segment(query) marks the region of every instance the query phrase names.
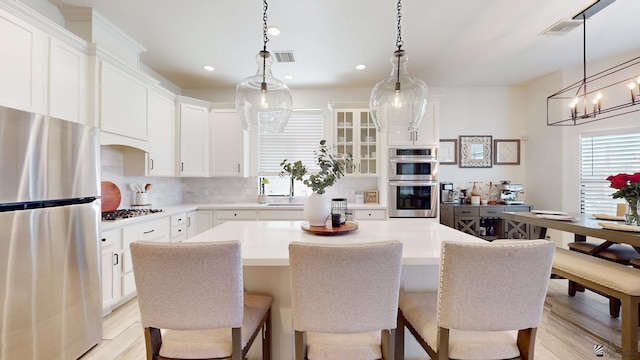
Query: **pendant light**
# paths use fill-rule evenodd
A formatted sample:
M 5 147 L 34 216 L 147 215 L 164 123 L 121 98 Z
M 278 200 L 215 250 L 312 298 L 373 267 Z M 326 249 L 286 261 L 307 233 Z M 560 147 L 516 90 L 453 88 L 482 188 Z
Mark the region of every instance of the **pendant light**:
M 236 87 L 236 108 L 241 117 L 243 126 L 247 130 L 258 128 L 260 132 L 269 133 L 281 133 L 285 128 L 291 114 L 292 98 L 290 91 L 284 82 L 274 77 L 271 71 L 273 59 L 268 51 L 266 46 L 269 39 L 267 35 L 267 15 L 268 3 L 263 0 L 263 48 L 256 57 L 258 69 L 256 74 L 241 81 Z
M 397 38 L 396 43 L 397 49 L 391 58 L 393 68 L 390 76 L 381 81 L 373 88 L 370 100 L 370 107 L 372 118 L 377 129 L 382 132 L 391 126 L 407 126 L 410 131 L 417 131 L 426 112 L 427 102 L 427 87 L 423 81 L 409 75 L 406 68 L 407 56 L 402 48 L 403 42 L 401 36 L 401 0 L 397 1 Z

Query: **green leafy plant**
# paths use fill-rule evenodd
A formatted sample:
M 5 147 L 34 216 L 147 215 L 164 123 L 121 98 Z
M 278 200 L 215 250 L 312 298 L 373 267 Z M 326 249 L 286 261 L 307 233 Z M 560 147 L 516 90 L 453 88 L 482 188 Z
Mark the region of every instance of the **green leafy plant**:
M 279 175 L 283 178 L 286 174 L 296 180 L 301 181 L 315 193 L 320 194 L 324 194 L 326 189 L 335 184 L 335 182 L 343 176 L 346 164 L 352 160 L 352 155 L 348 154 L 343 160 L 339 158 L 330 152 L 325 140 L 320 140 L 319 149 L 314 151 L 315 162 L 319 166 L 320 171 L 316 173 L 309 173 L 307 168 L 301 161 L 289 162 L 285 158 L 281 163 L 283 170 Z
M 267 178 L 263 177 L 261 177 L 260 180 L 259 194 L 262 195 L 266 194 L 265 193 L 265 185 L 269 184 L 269 180 Z

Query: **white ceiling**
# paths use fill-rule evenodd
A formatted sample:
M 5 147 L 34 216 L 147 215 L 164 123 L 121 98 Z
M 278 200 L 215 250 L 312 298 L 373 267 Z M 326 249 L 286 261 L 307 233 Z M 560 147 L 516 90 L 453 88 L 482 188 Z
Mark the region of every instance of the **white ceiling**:
M 518 84 L 570 65 L 582 64 L 582 25 L 562 36 L 544 36 L 539 34 L 559 20 L 572 18 L 595 0 L 403 0 L 402 27 L 403 49 L 407 52 L 409 73 L 424 80 L 428 86 L 493 86 Z M 48 0 L 53 3 L 93 8 L 147 49 L 140 57 L 143 63 L 182 88 L 229 88 L 257 71 L 255 56 L 262 47 L 262 2 L 258 0 Z M 271 38 L 266 48 L 273 53 L 277 51 L 294 51 L 295 63 L 273 63 L 273 74 L 282 81 L 284 74 L 292 74 L 295 79 L 284 81 L 292 88 L 345 87 L 371 87 L 391 73 L 390 57 L 395 49 L 396 33 L 396 0 L 269 0 L 268 25 L 281 28 L 281 36 Z M 617 0 L 587 21 L 587 62 L 640 49 L 640 0 Z M 207 63 L 217 68 L 214 72 L 205 72 L 202 68 Z M 366 70 L 354 70 L 357 64 L 366 64 Z

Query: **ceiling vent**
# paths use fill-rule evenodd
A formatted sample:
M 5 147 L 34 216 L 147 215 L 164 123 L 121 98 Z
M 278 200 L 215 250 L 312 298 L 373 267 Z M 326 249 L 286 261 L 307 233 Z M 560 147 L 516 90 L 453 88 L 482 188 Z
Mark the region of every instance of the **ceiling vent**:
M 557 22 L 553 25 L 544 31 L 543 31 L 541 35 L 560 36 L 566 34 L 575 28 L 583 24 L 583 20 L 570 20 L 564 19 Z
M 295 59 L 293 51 L 274 51 L 274 54 L 276 58 L 277 62 L 284 63 L 295 62 Z

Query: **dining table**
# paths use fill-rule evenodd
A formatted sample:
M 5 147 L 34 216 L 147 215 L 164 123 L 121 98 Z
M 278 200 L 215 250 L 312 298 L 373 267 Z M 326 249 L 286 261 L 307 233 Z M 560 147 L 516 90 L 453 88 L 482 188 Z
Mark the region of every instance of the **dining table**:
M 623 221 L 614 221 L 596 217 L 599 215 L 584 213 L 579 214 L 558 212 L 554 214 L 550 211 L 547 213 L 525 212 L 504 212 L 499 216 L 506 221 L 524 224 L 538 228 L 533 232 L 538 234 L 538 238 L 544 239 L 546 236 L 547 229 L 553 229 L 574 234 L 575 241 L 586 241 L 587 237 L 592 237 L 604 240 L 603 244 L 598 248 L 602 249 L 613 243 L 626 244 L 633 246 L 636 250 L 640 252 L 640 226 L 625 225 Z
M 391 240 L 397 240 L 403 243 L 401 288 L 406 291 L 437 291 L 441 258 L 441 245 L 443 241 L 487 243 L 479 238 L 440 224 L 436 218 L 391 218 L 384 220 L 368 220 L 346 224 L 344 231 L 331 231 L 325 228 L 311 228 L 305 221 L 229 221 L 186 240 L 188 242 L 203 242 L 233 240 L 239 240 L 241 244 L 244 288 L 249 292 L 267 293 L 273 297 L 272 312 L 272 358 L 283 360 L 293 359 L 293 336 L 288 246 L 291 241 L 330 244 L 347 244 L 368 243 Z M 405 337 L 405 359 L 424 359 L 424 352 L 417 342 L 410 336 Z M 260 358 L 257 344 L 250 349 L 249 358 Z

